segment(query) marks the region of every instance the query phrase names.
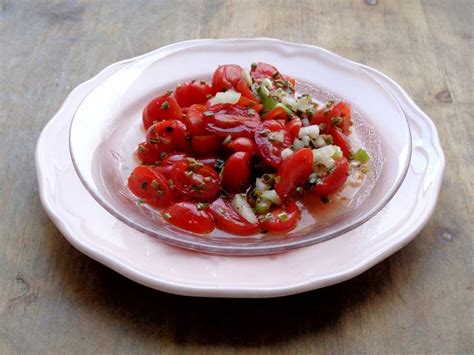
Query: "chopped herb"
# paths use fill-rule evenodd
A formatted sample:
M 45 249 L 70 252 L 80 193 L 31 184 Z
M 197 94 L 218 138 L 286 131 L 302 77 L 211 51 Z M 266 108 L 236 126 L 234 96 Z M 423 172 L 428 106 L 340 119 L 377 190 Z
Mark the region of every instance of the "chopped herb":
M 220 159 L 216 159 L 215 166 L 216 171 L 219 172 L 222 170 L 225 164 L 225 161 Z
M 209 176 L 205 176 L 203 179 L 203 181 L 207 182 L 211 182 L 212 180 L 213 179 Z
M 200 203 L 196 203 L 196 207 L 199 211 L 205 209 L 209 207 L 209 204 L 207 203 L 198 202 Z
M 331 109 L 327 108 L 323 110 L 323 113 L 327 115 L 330 111 L 331 113 Z
M 151 137 L 150 139 L 150 143 L 154 144 L 158 144 L 158 140 L 154 137 Z
M 139 145 L 139 149 L 140 153 L 144 154 L 145 152 L 145 147 L 143 145 Z
M 161 108 L 161 109 L 165 110 L 169 109 L 170 106 L 168 102 L 166 101 L 162 103 Z
M 272 78 L 276 79 L 279 75 L 279 73 L 280 72 L 276 71 L 271 74 Z
M 140 186 L 141 190 L 145 190 L 148 184 L 148 183 L 147 181 L 143 181 Z
M 167 180 L 168 185 L 170 188 L 174 188 L 174 181 L 172 179 L 168 179 L 170 180 Z
M 156 180 L 152 180 L 151 185 L 152 188 L 156 190 L 160 189 L 160 185 L 159 184 Z
M 323 203 L 326 204 L 330 202 L 331 201 L 328 196 L 323 196 L 320 198 Z
M 323 124 L 319 124 L 319 130 L 321 131 L 325 130 L 326 126 L 326 124 L 322 123 Z
M 171 214 L 167 212 L 167 213 L 164 214 L 164 217 L 167 219 L 171 219 Z
M 268 212 L 270 213 L 265 214 L 265 216 L 261 219 L 265 222 L 271 221 L 273 218 L 273 217 L 272 213 Z
M 326 106 L 328 107 L 332 106 L 335 102 L 334 100 L 329 100 L 326 102 Z
M 359 150 L 355 153 L 351 155 L 352 159 L 356 160 L 363 164 L 366 164 L 370 159 L 370 157 L 366 150 L 362 149 L 357 149 Z
M 361 173 L 366 174 L 370 171 L 369 170 L 367 167 L 363 167 L 360 169 Z
M 265 184 L 272 184 L 274 181 L 274 174 L 263 174 L 262 176 L 262 180 L 263 180 Z
M 308 117 L 312 117 L 314 115 L 314 111 L 310 109 L 308 109 L 307 111 L 306 109 L 306 114 Z
M 252 63 L 251 65 L 251 69 L 254 70 L 257 68 L 257 64 L 256 63 Z
M 173 94 L 173 91 L 169 90 L 167 91 L 166 91 L 165 95 L 167 96 L 171 96 L 169 95 Z
M 280 183 L 281 181 L 281 176 L 275 176 L 274 179 L 275 183 Z
M 288 214 L 286 212 L 282 212 L 278 214 L 278 219 L 279 217 L 280 221 L 284 222 L 288 220 L 289 218 Z
M 200 80 L 200 84 L 202 85 L 206 85 L 206 81 L 204 80 Z
M 166 158 L 168 154 L 165 152 L 161 152 L 160 155 L 160 159 L 162 160 Z
M 208 99 L 212 98 L 212 94 L 207 94 L 206 97 Z
M 333 125 L 337 125 L 338 127 L 342 122 L 342 118 L 338 116 L 333 117 L 331 118 L 331 122 Z
M 333 137 L 330 135 L 324 135 L 324 139 L 325 143 L 329 145 L 333 144 Z

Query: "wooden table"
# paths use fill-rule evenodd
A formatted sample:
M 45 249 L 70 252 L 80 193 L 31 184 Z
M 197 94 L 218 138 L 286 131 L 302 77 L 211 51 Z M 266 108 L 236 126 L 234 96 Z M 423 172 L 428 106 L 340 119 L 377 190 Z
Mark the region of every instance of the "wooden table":
M 465 353 L 474 351 L 473 276 L 473 184 L 474 166 L 473 145 L 473 41 L 474 1 L 381 1 L 375 6 L 368 6 L 362 1 L 129 1 L 56 2 L 3 0 L 0 4 L 0 198 L 3 202 L 0 211 L 0 353 L 88 353 L 209 352 L 226 353 L 263 351 L 269 353 L 331 353 L 420 352 Z M 56 111 L 70 90 L 111 63 L 146 52 L 172 42 L 196 38 L 265 36 L 319 45 L 347 57 L 379 69 L 399 82 L 438 126 L 447 161 L 447 170 L 439 202 L 432 219 L 416 239 L 402 250 L 357 278 L 338 285 L 296 296 L 265 300 L 200 299 L 175 296 L 152 290 L 130 281 L 83 255 L 68 244 L 45 214 L 39 201 L 33 158 L 35 143 L 41 129 Z

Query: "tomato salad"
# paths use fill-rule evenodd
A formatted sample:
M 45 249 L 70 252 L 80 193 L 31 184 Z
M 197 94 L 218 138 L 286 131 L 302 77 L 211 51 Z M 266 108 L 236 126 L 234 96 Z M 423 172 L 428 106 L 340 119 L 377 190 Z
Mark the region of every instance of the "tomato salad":
M 320 103 L 307 94 L 300 94 L 295 91 L 296 80 L 278 71 L 274 66 L 264 63 L 253 63 L 249 70 L 234 64 L 218 66 L 212 77 L 212 83 L 194 80 L 177 86 L 174 92 L 169 91 L 151 100 L 144 109 L 142 117 L 147 139 L 137 147 L 137 156 L 142 164 L 135 168 L 128 179 L 129 188 L 142 202 L 159 209 L 165 221 L 182 229 L 199 234 L 208 234 L 216 228 L 235 235 L 253 235 L 258 233 L 285 232 L 295 229 L 300 218 L 301 198 L 306 193 L 326 202 L 343 187 L 352 168 L 366 169 L 369 156 L 363 148 L 353 152 L 348 138 L 352 131 L 351 108 L 346 102 Z

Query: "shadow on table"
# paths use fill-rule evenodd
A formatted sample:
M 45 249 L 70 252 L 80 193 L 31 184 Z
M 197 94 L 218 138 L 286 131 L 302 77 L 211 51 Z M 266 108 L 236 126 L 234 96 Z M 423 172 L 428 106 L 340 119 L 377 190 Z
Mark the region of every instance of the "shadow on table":
M 367 302 L 373 302 L 375 298 L 383 298 L 385 293 L 390 292 L 390 260 L 384 261 L 358 277 L 337 285 L 297 295 L 270 299 L 230 299 L 196 298 L 172 295 L 147 288 L 129 280 L 77 251 L 62 238 L 58 237 L 62 256 L 51 255 L 64 290 L 73 303 L 80 305 L 81 311 L 99 314 L 103 320 L 97 323 L 114 324 L 126 327 L 133 337 L 142 337 L 146 341 L 165 339 L 176 343 L 199 344 L 238 344 L 242 346 L 255 346 L 286 341 L 291 338 L 310 333 L 318 333 L 336 329 L 344 319 L 344 314 L 349 311 L 356 312 Z

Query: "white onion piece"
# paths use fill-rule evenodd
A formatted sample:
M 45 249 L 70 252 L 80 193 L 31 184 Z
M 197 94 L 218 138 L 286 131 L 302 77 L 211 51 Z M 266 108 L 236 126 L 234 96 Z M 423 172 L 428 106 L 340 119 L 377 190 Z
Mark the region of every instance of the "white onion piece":
M 225 92 L 220 92 L 215 95 L 210 101 L 211 106 L 213 106 L 219 104 L 236 104 L 239 100 L 241 96 L 241 94 L 231 89 L 232 90 L 228 90 Z
M 253 210 L 247 201 L 246 196 L 245 194 L 236 194 L 233 199 L 231 203 L 232 206 L 236 211 L 240 215 L 251 224 L 257 224 L 258 222 L 257 218 Z

